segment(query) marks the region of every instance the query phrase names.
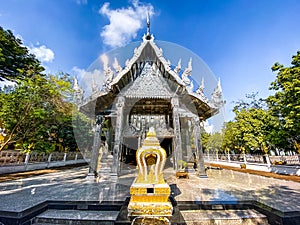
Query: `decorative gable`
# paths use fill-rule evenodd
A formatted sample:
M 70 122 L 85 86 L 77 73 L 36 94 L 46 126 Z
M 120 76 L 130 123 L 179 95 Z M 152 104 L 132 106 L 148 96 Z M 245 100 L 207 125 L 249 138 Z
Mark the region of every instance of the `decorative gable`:
M 123 94 L 125 97 L 132 98 L 164 98 L 164 99 L 168 98 L 168 99 L 172 97 L 173 95 L 167 83 L 162 76 L 161 73 L 154 63 L 151 67 L 150 62 L 146 62 L 143 69 L 141 73 L 132 83 L 132 84 L 127 87 Z

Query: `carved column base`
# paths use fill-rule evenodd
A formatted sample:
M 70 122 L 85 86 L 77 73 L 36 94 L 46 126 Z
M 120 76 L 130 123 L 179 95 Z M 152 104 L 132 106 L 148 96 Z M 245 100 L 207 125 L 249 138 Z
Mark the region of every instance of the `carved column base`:
M 111 155 L 106 155 L 102 157 L 101 162 L 101 166 L 99 172 L 99 182 L 115 180 L 115 176 L 111 174 L 116 174 L 112 172 L 113 160 L 113 156 Z
M 104 176 L 99 176 L 97 180 L 97 182 L 101 183 L 102 182 L 111 182 L 116 183 L 120 180 L 119 179 L 117 174 L 109 173 L 108 175 Z
M 110 177 L 109 177 L 111 182 L 118 182 L 119 178 L 117 173 L 110 173 Z
M 208 176 L 207 176 L 204 163 L 200 163 L 199 170 L 199 177 L 202 178 L 208 178 Z M 202 158 L 203 160 L 203 155 L 201 154 L 200 154 Z M 200 161 L 202 161 L 201 159 Z
M 86 180 L 93 182 L 96 182 L 97 180 L 97 178 L 94 173 L 88 173 L 87 178 L 86 176 Z
M 98 182 L 109 181 L 110 177 L 110 168 L 109 171 L 102 171 L 100 174 L 99 172 Z
M 201 174 L 200 173 L 199 178 L 207 178 L 209 177 L 205 174 Z

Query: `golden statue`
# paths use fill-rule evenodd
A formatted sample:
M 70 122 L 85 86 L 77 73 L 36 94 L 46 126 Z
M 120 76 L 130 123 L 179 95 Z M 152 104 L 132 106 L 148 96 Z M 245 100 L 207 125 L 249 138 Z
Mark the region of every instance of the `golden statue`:
M 164 216 L 171 217 L 173 208 L 169 201 L 170 189 L 169 185 L 165 182 L 163 174 L 163 170 L 165 165 L 167 155 L 164 149 L 160 145 L 155 133 L 154 128 L 150 128 L 142 147 L 139 148 L 136 153 L 136 157 L 138 169 L 138 175 L 137 177 L 131 186 L 130 190 L 131 198 L 128 207 L 128 216 Z

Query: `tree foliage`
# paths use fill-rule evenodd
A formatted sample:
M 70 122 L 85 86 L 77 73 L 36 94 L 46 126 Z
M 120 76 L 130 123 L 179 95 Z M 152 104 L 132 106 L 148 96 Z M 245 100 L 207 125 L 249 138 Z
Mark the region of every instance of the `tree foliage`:
M 225 123 L 225 126 L 223 130 L 222 129 L 223 137 L 222 148 L 225 149 L 231 149 L 231 150 L 235 149 L 239 146 L 240 140 L 239 132 L 237 124 L 236 126 L 237 123 L 233 121 L 228 121 L 230 122 Z
M 233 110 L 235 114 L 234 120 L 227 123 L 224 130 L 223 148 L 237 149 L 248 152 L 258 151 L 261 152 L 267 152 L 272 148 L 279 148 L 287 150 L 291 150 L 300 152 L 299 146 L 300 140 L 300 58 L 300 52 L 297 52 L 297 55 L 292 57 L 292 62 L 290 67 L 285 67 L 279 63 L 275 63 L 272 68 L 273 72 L 277 72 L 276 80 L 271 83 L 270 88 L 271 90 L 275 91 L 275 94 L 270 96 L 265 100 L 261 99 L 257 99 L 257 93 L 253 94 L 247 95 L 247 101 L 243 100 L 238 101 Z
M 0 150 L 6 145 L 12 142 L 22 142 L 26 145 L 30 145 L 30 143 L 34 143 L 33 145 L 38 146 L 41 151 L 51 148 L 51 144 L 54 138 L 65 138 L 62 136 L 67 134 L 64 131 L 68 125 L 71 125 L 72 105 L 70 102 L 64 101 L 66 96 L 61 93 L 66 93 L 71 90 L 71 84 L 68 79 L 68 76 L 61 77 L 49 75 L 48 77 L 37 76 L 33 78 L 24 80 L 17 85 L 14 90 L 9 93 L 1 93 L 0 102 L 0 117 L 7 132 L 9 134 L 4 144 Z
M 300 77 L 300 51 L 298 51 L 296 55 L 292 57 L 291 67 L 285 67 L 279 63 L 275 63 L 272 68 L 273 72 L 277 72 L 276 80 L 271 83 L 270 89 L 275 91 L 275 94 L 268 97 L 267 100 L 268 104 L 273 116 L 277 118 L 278 122 L 276 125 L 276 132 L 273 136 L 275 143 L 281 147 L 286 147 L 292 149 L 300 142 Z
M 223 134 L 220 132 L 216 132 L 211 134 L 204 131 L 201 134 L 201 138 L 203 149 L 204 151 L 215 150 L 221 150 L 223 138 Z
M 274 119 L 271 115 L 267 109 L 264 109 L 265 104 L 263 99 L 256 99 L 257 94 L 252 94 L 245 96 L 251 101 L 239 101 L 234 108 L 235 115 L 234 121 L 229 122 L 225 125 L 224 134 L 223 148 L 235 149 L 239 151 L 254 152 L 267 152 L 268 150 L 269 143 L 268 141 L 270 136 L 269 131 L 273 129 L 274 123 Z
M 212 135 L 208 133 L 204 130 L 206 129 L 201 129 L 201 141 L 203 149 L 204 152 L 208 147 L 208 143 L 211 136 Z
M 25 47 L 20 39 L 15 37 L 10 30 L 5 30 L 0 26 L 0 81 L 3 81 L 5 79 L 12 81 L 17 81 L 26 78 L 30 78 L 38 74 L 41 75 L 41 73 L 44 69 L 34 55 L 29 53 L 29 50 Z
M 26 152 L 34 149 L 41 151 L 63 150 L 75 150 L 77 147 L 74 136 L 73 130 L 72 115 L 73 105 L 70 100 L 72 96 L 72 80 L 68 74 L 60 73 L 56 75 L 46 75 L 41 73 L 44 69 L 34 55 L 30 54 L 28 49 L 22 45 L 21 40 L 15 37 L 10 30 L 6 31 L 0 27 L 0 80 L 10 80 L 15 82 L 16 86 L 7 87 L 0 91 L 0 122 L 1 128 L 5 128 L 6 138 L 1 142 L 0 151 L 11 143 L 18 143 Z

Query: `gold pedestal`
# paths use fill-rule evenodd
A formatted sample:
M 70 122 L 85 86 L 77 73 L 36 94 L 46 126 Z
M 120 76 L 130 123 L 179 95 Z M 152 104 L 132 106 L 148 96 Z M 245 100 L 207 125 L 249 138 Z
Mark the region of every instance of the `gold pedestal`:
M 138 175 L 132 185 L 130 189 L 131 198 L 128 207 L 128 216 L 161 217 L 171 217 L 173 209 L 171 202 L 169 202 L 170 188 L 168 184 L 164 181 L 163 171 L 166 160 L 166 152 L 160 145 L 155 132 L 153 128 L 150 128 L 142 147 L 137 150 L 136 156 L 138 168 Z
M 131 225 L 147 225 L 145 224 L 150 225 L 169 225 L 171 224 L 169 220 L 167 218 L 163 217 L 138 217 L 134 219 Z
M 170 188 L 168 184 L 143 184 L 133 183 L 130 189 L 131 198 L 128 207 L 128 216 L 140 216 L 144 215 L 159 216 L 168 216 L 166 217 L 172 216 L 172 212 L 173 208 L 170 202 L 169 203 Z

